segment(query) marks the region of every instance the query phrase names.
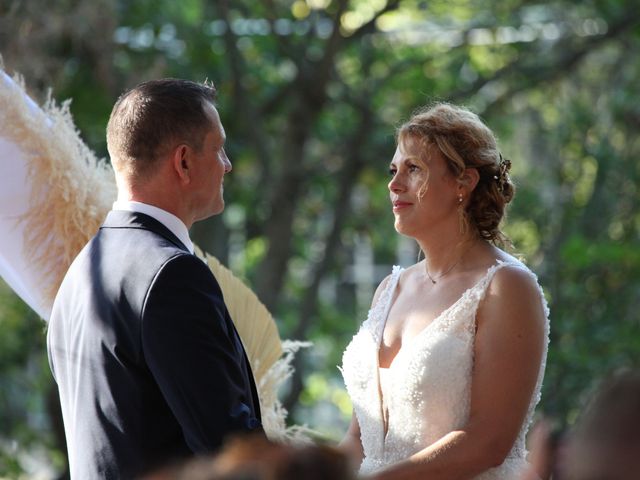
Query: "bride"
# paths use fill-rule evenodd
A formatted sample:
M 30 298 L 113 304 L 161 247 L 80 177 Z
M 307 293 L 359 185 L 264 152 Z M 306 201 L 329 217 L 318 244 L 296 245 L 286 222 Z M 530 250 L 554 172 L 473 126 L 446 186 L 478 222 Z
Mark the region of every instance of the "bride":
M 499 153 L 494 135 L 475 114 L 463 108 L 441 103 L 419 112 L 399 129 L 397 149 L 390 165 L 389 191 L 397 232 L 416 239 L 426 259 L 405 269 L 396 267 L 377 289 L 368 317 L 344 352 L 342 371 L 354 408 L 351 424 L 341 445 L 360 465 L 360 473 L 379 479 L 518 479 L 527 469 L 525 437 L 539 399 L 548 343 L 548 308 L 534 274 L 520 262 L 497 247 L 508 242 L 499 228 L 506 204 L 513 198 L 514 188 L 508 174 L 510 163 Z

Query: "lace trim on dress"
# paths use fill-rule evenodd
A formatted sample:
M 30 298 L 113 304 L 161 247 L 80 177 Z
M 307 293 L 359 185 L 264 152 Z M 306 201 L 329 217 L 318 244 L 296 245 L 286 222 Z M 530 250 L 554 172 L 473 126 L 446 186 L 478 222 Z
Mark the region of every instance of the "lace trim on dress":
M 366 328 L 370 331 L 374 338 L 374 343 L 379 344 L 382 336 L 384 325 L 384 321 L 391 306 L 391 301 L 401 274 L 403 270 L 401 266 L 394 265 L 391 274 L 388 278 L 387 285 L 386 285 L 377 301 L 368 312 L 367 319 L 363 323 L 361 328 Z

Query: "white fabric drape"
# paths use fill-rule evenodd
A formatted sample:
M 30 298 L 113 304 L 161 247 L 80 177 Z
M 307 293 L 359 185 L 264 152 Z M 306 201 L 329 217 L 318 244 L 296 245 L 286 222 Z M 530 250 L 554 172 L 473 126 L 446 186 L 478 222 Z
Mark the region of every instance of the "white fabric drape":
M 49 318 L 51 310 L 51 303 L 46 297 L 40 281 L 41 276 L 37 269 L 29 260 L 27 253 L 24 248 L 25 242 L 25 223 L 19 221 L 20 217 L 26 213 L 34 195 L 28 178 L 26 157 L 22 147 L 15 144 L 0 131 L 0 275 L 9 286 L 35 311 L 45 320 Z M 12 79 L 0 70 L 0 88 L 6 88 L 14 83 Z M 23 94 L 24 102 L 34 114 L 40 109 L 27 95 Z M 0 109 L 0 115 L 5 114 Z

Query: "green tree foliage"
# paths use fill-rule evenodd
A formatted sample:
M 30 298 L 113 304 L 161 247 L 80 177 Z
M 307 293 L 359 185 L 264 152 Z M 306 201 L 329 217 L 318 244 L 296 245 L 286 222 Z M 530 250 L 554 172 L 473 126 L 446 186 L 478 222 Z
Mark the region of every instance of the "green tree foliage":
M 38 468 L 34 466 L 44 462 L 56 469 L 64 466 L 65 460 L 59 450 L 51 423 L 57 421 L 56 413 L 53 417 L 49 414 L 57 410 L 57 406 L 53 383 L 47 360 L 44 325 L 41 319 L 13 294 L 5 283 L 0 280 L 0 355 L 0 478 L 6 474 L 10 478 L 16 478 L 25 471 Z
M 309 422 L 329 436 L 339 436 L 350 407 L 336 369 L 343 349 L 364 318 L 374 287 L 408 247 L 410 258 L 417 253 L 393 231 L 385 174 L 394 149 L 394 128 L 416 108 L 435 99 L 470 105 L 498 133 L 504 154 L 513 161 L 518 192 L 505 226 L 517 249 L 539 275 L 551 306 L 552 332 L 542 409 L 563 424 L 573 421 L 581 396 L 593 380 L 615 367 L 638 364 L 640 353 L 640 281 L 639 144 L 636 133 L 640 122 L 639 65 L 632 60 L 640 53 L 640 21 L 630 0 L 549 1 L 387 0 L 228 0 L 56 2 L 4 1 L 0 7 L 0 49 L 8 68 L 23 72 L 37 99 L 49 85 L 58 99 L 73 98 L 72 112 L 89 145 L 105 156 L 104 129 L 111 104 L 122 90 L 150 77 L 169 76 L 214 80 L 219 92 L 219 105 L 234 169 L 225 185 L 228 206 L 223 215 L 194 227 L 193 235 L 201 246 L 220 257 L 249 282 L 277 317 L 283 338 L 313 339 L 315 347 L 301 356 L 286 400 L 296 422 Z M 43 356 L 42 329 L 23 308 L 2 314 L 1 344 L 8 338 L 18 338 L 20 358 L 0 352 L 0 371 L 17 370 Z M 18 420 L 3 435 L 24 445 L 34 445 L 19 433 L 33 427 Z M 44 398 L 51 381 L 41 378 L 25 396 Z M 25 417 L 33 406 L 24 401 L 21 418 Z

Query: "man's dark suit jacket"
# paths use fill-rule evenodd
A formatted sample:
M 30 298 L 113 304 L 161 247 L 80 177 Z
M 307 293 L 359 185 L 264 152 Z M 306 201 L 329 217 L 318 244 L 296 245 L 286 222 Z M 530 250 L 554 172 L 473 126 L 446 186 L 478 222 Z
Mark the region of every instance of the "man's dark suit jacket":
M 215 451 L 229 432 L 261 430 L 259 404 L 254 380 L 246 354 L 225 305 L 220 287 L 206 264 L 195 256 L 162 224 L 145 214 L 112 210 L 99 231 L 73 262 L 56 296 L 48 332 L 48 348 L 50 365 L 59 388 L 67 441 L 72 480 L 131 478 L 146 470 L 176 458 Z

